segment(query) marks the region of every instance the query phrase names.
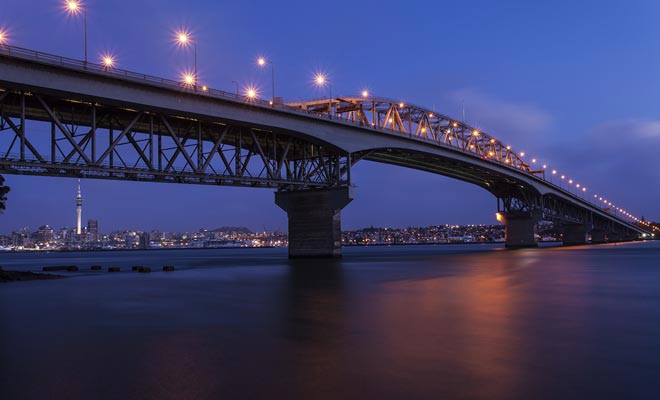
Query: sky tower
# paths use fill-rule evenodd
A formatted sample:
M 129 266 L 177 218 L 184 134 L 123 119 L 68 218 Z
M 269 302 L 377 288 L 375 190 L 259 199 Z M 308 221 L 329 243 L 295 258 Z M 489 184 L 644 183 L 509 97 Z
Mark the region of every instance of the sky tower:
M 76 232 L 79 236 L 80 235 L 82 234 L 82 205 L 83 201 L 81 193 L 80 180 L 79 178 L 78 183 L 78 187 L 76 197 L 77 219 L 77 228 Z

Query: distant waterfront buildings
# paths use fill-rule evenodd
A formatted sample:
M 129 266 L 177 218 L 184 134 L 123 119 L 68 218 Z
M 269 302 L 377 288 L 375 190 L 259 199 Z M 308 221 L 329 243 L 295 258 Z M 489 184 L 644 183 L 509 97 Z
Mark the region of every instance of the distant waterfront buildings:
M 81 236 L 76 234 L 76 229 L 64 227 L 56 230 L 48 225 L 43 225 L 33 232 L 27 227 L 0 236 L 0 250 L 28 251 L 33 250 L 53 251 L 82 250 L 163 249 L 190 248 L 278 247 L 285 247 L 289 244 L 287 234 L 282 232 L 253 232 L 243 227 L 226 227 L 210 230 L 204 229 L 194 232 L 172 232 L 128 230 L 120 230 L 105 234 L 98 231 L 98 220 L 89 220 Z M 500 243 L 504 241 L 504 225 L 436 225 L 424 227 L 390 228 L 384 227 L 372 227 L 342 232 L 342 245 L 349 246 L 398 245 L 470 243 Z M 561 241 L 561 231 L 549 223 L 540 223 L 537 238 L 541 241 Z

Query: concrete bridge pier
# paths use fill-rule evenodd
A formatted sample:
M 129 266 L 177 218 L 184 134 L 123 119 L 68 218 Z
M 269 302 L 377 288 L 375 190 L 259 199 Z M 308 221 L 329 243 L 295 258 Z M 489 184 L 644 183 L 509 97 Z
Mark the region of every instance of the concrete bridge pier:
M 614 232 L 608 232 L 607 235 L 607 241 L 610 243 L 621 242 L 622 240 L 622 236 L 620 233 Z
M 632 234 L 633 233 L 629 233 L 623 236 L 623 241 L 628 241 L 626 242 L 638 240 L 639 239 L 638 235 Z
M 591 231 L 591 244 L 601 244 L 606 243 L 606 232 L 603 230 L 599 229 L 595 229 Z
M 536 234 L 538 219 L 531 216 L 512 215 L 504 214 L 505 234 L 505 247 L 514 249 L 517 248 L 527 248 L 538 247 L 538 243 L 536 239 Z
M 352 190 L 347 187 L 342 188 L 317 190 L 293 191 L 279 191 L 275 193 L 275 203 L 288 214 L 289 258 L 322 258 L 341 257 L 341 210 L 352 201 Z
M 563 233 L 563 245 L 580 245 L 587 244 L 587 233 L 589 232 L 589 228 L 587 225 L 579 224 L 573 225 L 565 225 Z

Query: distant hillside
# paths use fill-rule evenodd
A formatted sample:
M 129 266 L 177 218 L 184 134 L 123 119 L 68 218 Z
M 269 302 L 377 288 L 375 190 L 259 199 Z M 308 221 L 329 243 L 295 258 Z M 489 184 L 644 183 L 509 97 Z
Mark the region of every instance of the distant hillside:
M 245 234 L 251 234 L 252 232 L 251 230 L 245 227 L 236 227 L 228 226 L 226 227 L 222 227 L 212 230 L 212 232 L 216 232 L 229 233 L 233 232 Z

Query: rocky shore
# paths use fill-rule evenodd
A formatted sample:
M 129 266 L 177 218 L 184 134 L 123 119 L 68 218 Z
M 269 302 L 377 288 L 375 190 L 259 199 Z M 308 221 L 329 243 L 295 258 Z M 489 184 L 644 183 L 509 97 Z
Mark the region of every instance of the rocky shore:
M 60 275 L 49 274 L 39 273 L 35 273 L 28 271 L 6 271 L 0 266 L 0 283 L 18 281 L 40 280 L 43 279 L 56 279 L 63 277 Z

